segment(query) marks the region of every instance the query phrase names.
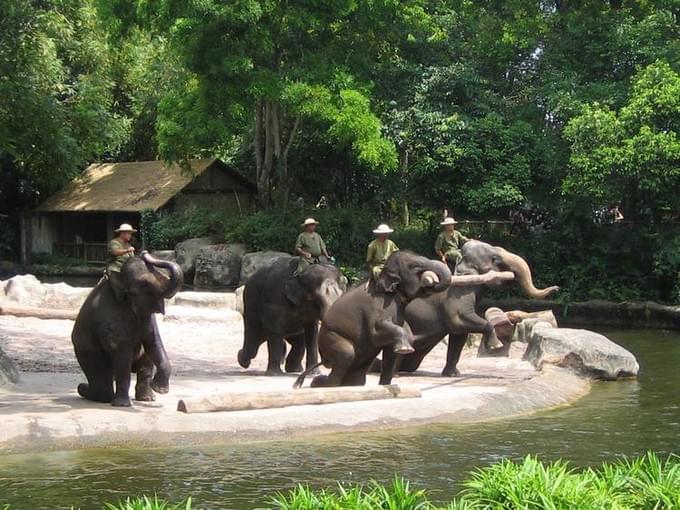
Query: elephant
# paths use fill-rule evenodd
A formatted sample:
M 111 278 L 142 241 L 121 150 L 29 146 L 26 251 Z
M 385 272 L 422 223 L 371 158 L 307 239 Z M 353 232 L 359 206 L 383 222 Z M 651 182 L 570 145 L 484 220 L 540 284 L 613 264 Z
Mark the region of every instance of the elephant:
M 312 380 L 312 386 L 360 386 L 365 384 L 366 374 L 378 354 L 383 351 L 384 362 L 379 384 L 390 384 L 395 366 L 390 361 L 397 362 L 396 354 L 412 352 L 412 333 L 405 319 L 405 309 L 408 302 L 420 296 L 443 292 L 451 282 L 451 273 L 446 264 L 417 255 L 409 251 L 398 251 L 390 256 L 377 278 L 372 278 L 352 289 L 335 302 L 324 317 L 319 332 L 318 341 L 322 364 L 331 370 L 328 376 L 318 375 Z M 293 387 L 300 387 L 303 383 L 308 371 L 300 376 Z
M 259 269 L 246 283 L 243 294 L 244 340 L 237 357 L 239 364 L 244 368 L 249 368 L 252 359 L 256 357 L 259 348 L 266 340 L 269 354 L 266 375 L 283 375 L 281 364 L 285 354 L 285 338 L 291 345 L 291 350 L 286 359 L 285 372 L 302 372 L 302 358 L 306 350 L 306 364 L 308 368 L 318 363 L 317 332 L 319 322 L 331 306 L 346 290 L 346 279 L 336 267 L 328 264 L 312 264 L 299 274 L 293 275 L 298 265 L 298 257 L 287 257 L 277 260 L 272 264 Z
M 117 300 L 108 279 L 103 278 L 87 297 L 77 316 L 71 336 L 76 356 L 88 382 L 79 384 L 77 390 L 82 397 L 91 401 L 110 403 L 114 406 L 131 406 L 129 392 L 131 372 L 136 372 L 135 400 L 140 401 L 153 401 L 155 397 L 153 392 L 168 393 L 171 366 L 160 336 L 154 314 L 165 312 L 164 300 L 173 297 L 183 284 L 183 274 L 179 265 L 173 262 L 156 259 L 146 252 L 142 252 L 140 256 L 128 259 L 121 268 L 121 279 L 128 293 L 122 301 Z M 168 278 L 157 269 L 162 267 L 170 272 Z
M 530 269 L 526 261 L 521 257 L 502 248 L 471 239 L 462 246 L 462 258 L 456 267 L 453 283 L 446 292 L 419 297 L 408 304 L 405 311 L 405 319 L 412 329 L 414 336 L 414 351 L 400 358 L 397 363 L 399 371 L 412 372 L 417 370 L 425 356 L 447 335 L 449 335 L 446 364 L 442 372 L 442 376 L 460 376 L 457 366 L 468 333 L 483 333 L 483 343 L 488 350 L 495 345 L 501 345 L 491 322 L 477 314 L 476 306 L 484 285 L 455 285 L 456 278 L 464 279 L 470 275 L 482 275 L 495 271 L 511 271 L 522 290 L 531 298 L 543 299 L 560 289 L 556 285 L 540 290 L 534 286 Z

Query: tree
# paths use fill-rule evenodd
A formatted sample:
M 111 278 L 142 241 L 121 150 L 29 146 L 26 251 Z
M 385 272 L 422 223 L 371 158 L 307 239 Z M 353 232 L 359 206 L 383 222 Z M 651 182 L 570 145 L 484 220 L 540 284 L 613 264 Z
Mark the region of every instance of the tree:
M 566 193 L 588 197 L 596 203 L 625 201 L 636 211 L 643 207 L 663 207 L 677 209 L 680 203 L 676 190 L 680 184 L 680 75 L 666 62 L 659 61 L 646 67 L 635 75 L 631 92 L 624 105 L 617 111 L 597 103 L 585 106 L 582 113 L 570 121 L 565 130 L 565 136 L 571 143 L 572 153 L 569 162 L 569 172 L 562 187 Z
M 389 58 L 396 47 L 395 42 L 419 31 L 426 31 L 428 18 L 419 0 L 366 2 L 348 0 L 310 3 L 266 0 L 225 2 L 210 0 L 202 2 L 178 2 L 164 0 L 155 3 L 140 2 L 138 10 L 158 31 L 169 35 L 169 41 L 190 73 L 181 89 L 172 92 L 161 102 L 158 132 L 161 155 L 167 159 L 180 160 L 189 156 L 217 150 L 233 143 L 235 137 L 252 148 L 256 170 L 255 174 L 261 202 L 268 205 L 272 189 L 276 192 L 277 201 L 284 209 L 292 176 L 287 162 L 301 128 L 317 130 L 336 146 L 350 151 L 360 165 L 370 168 L 393 169 L 396 165 L 396 153 L 393 146 L 382 136 L 381 123 L 372 112 L 370 83 L 365 78 L 376 59 Z

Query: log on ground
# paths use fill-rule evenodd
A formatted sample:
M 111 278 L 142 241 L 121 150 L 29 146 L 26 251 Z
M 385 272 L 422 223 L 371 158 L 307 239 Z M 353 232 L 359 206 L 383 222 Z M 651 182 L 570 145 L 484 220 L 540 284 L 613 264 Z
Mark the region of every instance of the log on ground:
M 19 307 L 3 305 L 4 306 L 0 306 L 0 315 L 11 315 L 19 317 L 33 317 L 43 319 L 75 320 L 78 314 L 78 310 L 40 308 L 32 307 Z
M 179 400 L 177 410 L 186 413 L 197 413 L 246 410 L 265 409 L 302 405 L 315 405 L 345 402 L 402 398 L 419 398 L 423 395 L 418 388 L 406 388 L 395 385 L 385 385 L 383 386 L 340 387 L 328 388 L 305 388 L 297 390 L 237 393 L 231 393 L 216 395 L 200 398 Z

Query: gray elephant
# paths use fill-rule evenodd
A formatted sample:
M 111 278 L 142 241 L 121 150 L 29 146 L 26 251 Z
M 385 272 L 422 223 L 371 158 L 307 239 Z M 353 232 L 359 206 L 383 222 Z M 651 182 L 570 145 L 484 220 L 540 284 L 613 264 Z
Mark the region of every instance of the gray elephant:
M 258 270 L 246 283 L 243 293 L 244 339 L 242 348 L 238 353 L 238 363 L 247 369 L 262 343 L 267 342 L 269 356 L 266 375 L 283 375 L 281 366 L 285 353 L 285 338 L 291 345 L 291 350 L 286 359 L 285 372 L 302 372 L 302 357 L 306 353 L 306 367 L 310 368 L 318 363 L 317 331 L 319 321 L 331 306 L 346 290 L 346 280 L 335 266 L 324 264 L 313 264 L 296 276 L 292 275 L 298 266 L 298 257 L 286 257 Z
M 83 398 L 94 401 L 110 403 L 115 406 L 130 406 L 129 391 L 131 372 L 137 372 L 135 399 L 139 401 L 151 401 L 155 398 L 152 390 L 162 394 L 168 392 L 171 366 L 160 336 L 154 314 L 164 312 L 164 300 L 173 297 L 183 284 L 183 274 L 180 266 L 172 262 L 155 259 L 146 252 L 142 252 L 139 257 L 128 259 L 122 267 L 120 274 L 127 293 L 124 300 L 118 302 L 107 278 L 100 281 L 83 303 L 75 322 L 71 337 L 77 359 L 86 377 L 88 382 L 79 384 L 77 391 Z M 157 268 L 167 269 L 170 274 L 169 278 L 162 274 Z M 115 379 L 115 393 L 113 386 Z
M 449 338 L 446 364 L 442 372 L 443 376 L 459 376 L 457 364 L 468 333 L 483 333 L 483 345 L 488 349 L 502 345 L 498 339 L 492 323 L 477 313 L 476 306 L 484 285 L 477 284 L 469 285 L 463 283 L 474 275 L 483 275 L 492 272 L 511 271 L 520 287 L 530 298 L 543 299 L 560 288 L 555 286 L 539 290 L 534 286 L 530 269 L 527 263 L 523 258 L 500 247 L 493 246 L 483 242 L 471 240 L 465 243 L 462 250 L 462 258 L 456 269 L 451 286 L 446 292 L 421 297 L 410 302 L 405 311 L 406 320 L 411 327 L 415 338 L 413 345 L 415 351 L 398 360 L 398 367 L 400 371 L 412 372 L 417 370 L 425 356 L 448 334 Z M 456 280 L 462 281 L 461 285 Z
M 323 319 L 318 338 L 322 364 L 331 369 L 329 376 L 318 375 L 312 382 L 312 386 L 353 386 L 365 384 L 366 374 L 377 355 L 383 350 L 383 359 L 397 361 L 396 354 L 412 352 L 412 333 L 405 321 L 405 309 L 408 302 L 420 296 L 444 291 L 450 283 L 451 275 L 449 268 L 441 262 L 428 259 L 408 251 L 399 251 L 390 256 L 379 276 L 354 288 L 339 299 L 330 309 Z M 387 361 L 383 365 L 379 384 L 390 384 L 395 366 Z M 307 371 L 296 380 L 295 387 L 302 386 Z

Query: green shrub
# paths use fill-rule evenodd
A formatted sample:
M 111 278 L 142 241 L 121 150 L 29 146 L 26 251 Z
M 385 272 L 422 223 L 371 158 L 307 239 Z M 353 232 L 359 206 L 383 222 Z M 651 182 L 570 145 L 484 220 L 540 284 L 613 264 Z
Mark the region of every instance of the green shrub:
M 141 215 L 141 231 L 145 247 L 149 249 L 173 249 L 176 244 L 189 238 L 198 237 L 211 237 L 217 242 L 223 240 L 225 226 L 227 219 L 223 213 L 200 208 L 194 210 L 175 213 L 160 214 L 151 210 L 144 210 Z
M 139 498 L 128 498 L 115 504 L 107 503 L 105 505 L 104 510 L 191 510 L 192 507 L 191 498 L 189 498 L 184 502 L 176 504 L 171 504 L 165 501 L 158 499 L 156 495 L 152 498 L 144 496 Z

